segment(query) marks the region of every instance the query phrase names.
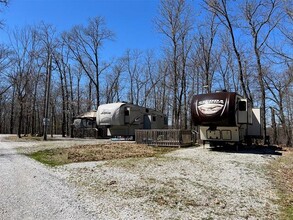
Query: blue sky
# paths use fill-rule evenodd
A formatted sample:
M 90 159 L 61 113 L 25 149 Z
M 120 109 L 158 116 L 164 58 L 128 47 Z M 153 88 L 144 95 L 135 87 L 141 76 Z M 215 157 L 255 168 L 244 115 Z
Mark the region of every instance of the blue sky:
M 159 0 L 10 0 L 9 7 L 4 9 L 1 16 L 5 23 L 7 28 L 12 29 L 16 27 L 20 28 L 29 25 L 36 25 L 43 21 L 47 24 L 52 24 L 60 31 L 68 30 L 75 25 L 82 24 L 86 24 L 89 17 L 102 16 L 105 18 L 108 28 L 112 30 L 116 35 L 116 40 L 106 44 L 103 52 L 109 57 L 116 57 L 120 56 L 128 49 L 139 49 L 143 50 L 150 49 L 157 49 L 161 46 L 160 35 L 156 32 L 153 20 L 157 14 L 159 4 Z M 3 29 L 0 33 L 2 43 L 6 38 Z

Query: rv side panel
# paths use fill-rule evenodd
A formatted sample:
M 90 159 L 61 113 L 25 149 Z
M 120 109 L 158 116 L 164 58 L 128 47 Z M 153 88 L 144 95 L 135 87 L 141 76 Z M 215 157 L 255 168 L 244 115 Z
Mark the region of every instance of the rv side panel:
M 248 136 L 255 137 L 261 137 L 262 135 L 261 117 L 261 113 L 260 108 L 253 108 L 252 111 L 252 124 L 250 125 L 248 125 Z

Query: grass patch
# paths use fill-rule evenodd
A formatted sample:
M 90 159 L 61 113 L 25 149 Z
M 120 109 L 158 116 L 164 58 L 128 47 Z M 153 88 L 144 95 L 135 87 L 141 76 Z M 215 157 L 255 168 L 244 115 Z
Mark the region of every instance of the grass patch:
M 86 145 L 76 146 L 68 148 L 60 148 L 45 150 L 40 151 L 28 154 L 32 158 L 40 162 L 51 166 L 55 166 L 78 162 L 94 161 L 111 160 L 115 159 L 132 158 L 137 158 L 152 157 L 161 155 L 172 151 L 179 148 L 153 147 L 144 145 L 140 145 L 132 143 L 112 143 L 108 144 Z
M 68 160 L 68 156 L 67 155 L 63 150 L 64 149 L 57 148 L 59 149 L 51 149 L 34 152 L 30 154 L 28 154 L 28 156 L 44 164 L 46 164 L 52 166 L 56 166 L 65 164 Z
M 281 213 L 280 219 L 289 220 L 293 219 L 293 150 L 292 148 L 288 148 L 283 152 L 283 156 L 279 158 L 272 162 L 269 166 L 270 173 L 273 179 L 275 185 L 278 189 L 280 198 L 279 202 L 282 208 Z

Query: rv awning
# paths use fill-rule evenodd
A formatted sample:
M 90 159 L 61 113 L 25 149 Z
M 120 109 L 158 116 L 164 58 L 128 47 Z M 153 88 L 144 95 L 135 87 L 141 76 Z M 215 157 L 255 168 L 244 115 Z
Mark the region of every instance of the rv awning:
M 96 111 L 89 111 L 91 112 L 86 112 L 74 117 L 76 119 L 85 119 L 83 118 L 89 119 L 93 119 L 93 121 L 96 117 Z

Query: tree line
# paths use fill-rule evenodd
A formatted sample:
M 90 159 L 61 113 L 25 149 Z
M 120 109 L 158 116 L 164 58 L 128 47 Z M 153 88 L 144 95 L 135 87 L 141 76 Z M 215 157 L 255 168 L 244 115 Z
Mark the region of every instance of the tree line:
M 241 1 L 219 0 L 161 0 L 153 24 L 162 39 L 162 45 L 160 51 L 129 49 L 120 57 L 106 59 L 103 55 L 107 45 L 116 39 L 115 32 L 107 27 L 106 18 L 99 16 L 90 18 L 85 25 L 76 25 L 69 30 L 59 33 L 53 25 L 41 22 L 39 25 L 16 28 L 9 33 L 10 43 L 0 44 L 0 133 L 17 133 L 20 138 L 22 134 L 43 135 L 43 121 L 46 110 L 46 94 L 50 91 L 47 109 L 47 114 L 50 121 L 50 132 L 54 134 L 71 135 L 72 118 L 84 112 L 96 109 L 100 104 L 121 101 L 126 101 L 158 110 L 168 115 L 170 127 L 186 129 L 193 128 L 190 116 L 190 102 L 193 95 L 218 90 L 235 91 L 252 100 L 255 106 L 261 106 L 263 116 L 261 120 L 264 130 L 263 135 L 271 134 L 274 142 L 292 145 L 293 102 L 292 75 L 293 15 L 292 3 L 285 0 L 245 0 Z M 7 4 L 7 1 L 0 1 L 0 4 Z

